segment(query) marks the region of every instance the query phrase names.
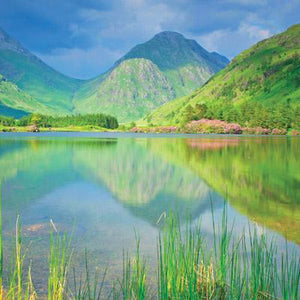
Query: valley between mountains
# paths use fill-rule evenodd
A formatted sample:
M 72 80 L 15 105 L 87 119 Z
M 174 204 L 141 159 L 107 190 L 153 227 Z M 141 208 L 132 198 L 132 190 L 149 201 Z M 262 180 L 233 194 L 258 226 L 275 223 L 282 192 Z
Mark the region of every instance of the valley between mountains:
M 50 115 L 56 115 L 98 113 L 104 113 L 114 115 L 122 122 L 130 121 L 139 119 L 157 107 L 173 99 L 187 94 L 202 85 L 214 74 L 226 66 L 229 62 L 227 58 L 216 53 L 210 53 L 203 48 L 195 41 L 187 39 L 181 34 L 174 32 L 163 32 L 156 35 L 150 40 L 142 44 L 136 46 L 114 64 L 107 72 L 89 80 L 80 80 L 68 77 L 54 70 L 26 49 L 1 29 L 0 34 L 0 97 L 1 105 L 0 112 L 15 115 L 11 109 L 22 110 L 26 112 Z

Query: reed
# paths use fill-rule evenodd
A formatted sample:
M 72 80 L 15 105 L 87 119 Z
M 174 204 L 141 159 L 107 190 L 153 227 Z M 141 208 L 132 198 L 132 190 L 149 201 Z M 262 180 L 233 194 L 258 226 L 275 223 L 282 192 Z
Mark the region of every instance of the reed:
M 275 240 L 267 238 L 264 232 L 260 232 L 256 229 L 245 229 L 238 239 L 233 238 L 233 225 L 229 227 L 226 206 L 224 209 L 221 224 L 215 224 L 213 209 L 212 211 L 213 229 L 213 246 L 209 246 L 208 240 L 201 229 L 201 223 L 194 224 L 189 220 L 182 225 L 177 215 L 171 212 L 160 229 L 157 241 L 157 268 L 156 272 L 157 282 L 153 287 L 149 282 L 150 277 L 145 258 L 141 255 L 140 238 L 136 238 L 136 250 L 133 256 L 123 251 L 123 271 L 120 279 L 114 282 L 108 292 L 104 294 L 104 286 L 106 282 L 107 267 L 101 277 L 98 269 L 91 273 L 88 263 L 88 254 L 85 250 L 85 275 L 84 280 L 77 280 L 77 271 L 73 268 L 74 284 L 70 286 L 70 272 L 72 258 L 71 239 L 57 231 L 55 224 L 51 221 L 48 287 L 48 300 L 81 299 L 148 299 L 261 299 L 300 299 L 300 259 L 296 252 L 288 251 L 287 246 L 284 253 L 279 253 Z M 21 223 L 17 217 L 11 257 L 12 263 L 8 271 L 4 273 L 1 207 L 1 181 L 0 183 L 0 299 L 16 300 L 27 299 L 37 299 L 37 294 L 34 287 L 30 262 L 28 267 L 24 263 L 27 254 L 23 250 Z
M 12 250 L 10 271 L 6 280 L 6 288 L 2 287 L 1 294 L 1 299 L 15 300 L 16 299 L 20 300 L 25 299 L 36 299 L 37 295 L 33 283 L 31 273 L 31 266 L 29 266 L 27 273 L 27 277 L 24 271 L 24 262 L 26 255 L 26 251 L 23 251 L 22 247 L 22 243 L 21 226 L 19 216 L 18 216 L 16 221 L 14 238 L 12 241 Z M 1 279 L 2 283 L 4 282 L 4 277 L 2 272 Z M 4 269 L 2 259 L 2 271 Z M 2 229 L 0 234 L 2 237 Z M 2 252 L 3 255 L 3 249 Z
M 140 300 L 148 298 L 150 294 L 149 292 L 149 288 L 146 281 L 147 278 L 146 263 L 145 259 L 141 257 L 140 248 L 140 240 L 138 237 L 136 240 L 136 251 L 134 256 L 130 257 L 128 253 L 123 252 L 123 272 L 121 281 L 119 281 L 119 285 L 115 286 L 113 296 L 114 299 L 120 299 L 120 298 L 125 300 L 136 299 Z
M 50 253 L 49 266 L 48 289 L 48 300 L 60 300 L 64 299 L 67 295 L 67 286 L 68 274 L 70 266 L 72 255 L 72 251 L 70 245 L 71 239 L 68 239 L 66 234 L 60 235 L 56 228 L 54 224 L 51 219 L 51 225 L 52 225 L 50 237 Z
M 248 239 L 244 231 L 239 240 L 234 240 L 232 233 L 233 227 L 229 227 L 225 207 L 221 224 L 217 228 L 213 222 L 214 231 L 213 254 L 206 244 L 199 224 L 195 228 L 190 222 L 182 232 L 178 219 L 171 214 L 159 238 L 158 247 L 158 299 L 298 299 L 300 287 L 300 259 L 295 252 L 291 254 L 287 249 L 278 261 L 278 251 L 275 241 L 267 239 L 264 233 L 258 233 L 256 229 L 248 231 Z
M 82 277 L 80 277 L 79 282 L 79 284 L 77 279 L 76 278 L 77 273 L 75 268 L 73 268 L 74 291 L 74 293 L 70 292 L 72 298 L 78 300 L 89 299 L 100 300 L 103 295 L 104 284 L 107 273 L 108 268 L 106 267 L 100 281 L 100 272 L 98 268 L 95 270 L 94 274 L 93 279 L 91 279 L 89 266 L 88 265 L 88 257 L 87 250 L 85 250 L 85 278 L 83 282 Z

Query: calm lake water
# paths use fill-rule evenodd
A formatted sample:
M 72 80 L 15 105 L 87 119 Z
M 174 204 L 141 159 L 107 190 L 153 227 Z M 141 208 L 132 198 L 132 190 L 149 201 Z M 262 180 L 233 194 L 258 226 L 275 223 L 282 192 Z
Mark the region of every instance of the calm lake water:
M 201 135 L 157 135 L 102 133 L 52 133 L 26 134 L 0 133 L 0 178 L 2 182 L 2 207 L 5 244 L 5 258 L 7 262 L 12 232 L 17 215 L 21 216 L 24 242 L 29 249 L 28 257 L 33 258 L 33 272 L 39 275 L 35 283 L 38 289 L 43 290 L 47 276 L 47 263 L 49 248 L 50 218 L 59 229 L 73 235 L 72 246 L 76 249 L 74 262 L 78 269 L 82 268 L 84 248 L 88 250 L 91 265 L 103 268 L 109 264 L 108 280 L 119 275 L 122 269 L 122 250 L 135 251 L 135 234 L 141 236 L 141 247 L 150 265 L 154 265 L 156 260 L 156 240 L 159 229 L 157 221 L 162 214 L 174 209 L 183 217 L 190 215 L 194 222 L 201 220 L 204 233 L 210 240 L 213 233 L 211 214 L 212 205 L 216 221 L 220 221 L 225 202 L 229 204 L 227 208 L 230 222 L 234 222 L 234 236 L 238 236 L 245 226 L 255 227 L 275 237 L 280 249 L 285 249 L 287 240 L 287 247 L 299 251 L 300 237 L 300 137 L 268 137 Z

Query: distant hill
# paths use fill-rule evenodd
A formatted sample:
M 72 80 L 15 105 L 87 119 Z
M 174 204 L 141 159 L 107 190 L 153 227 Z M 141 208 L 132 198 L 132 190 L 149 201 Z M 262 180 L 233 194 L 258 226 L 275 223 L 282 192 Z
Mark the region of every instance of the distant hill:
M 180 124 L 189 119 L 207 117 L 237 122 L 265 126 L 266 122 L 270 122 L 280 114 L 280 118 L 297 118 L 293 114 L 300 115 L 300 24 L 291 27 L 284 32 L 262 41 L 235 57 L 228 66 L 212 77 L 204 86 L 185 97 L 173 100 L 154 111 L 144 118 L 144 122 L 159 124 Z
M 25 92 L 20 89 L 14 84 L 8 81 L 4 76 L 0 74 L 0 115 L 10 116 L 18 118 L 28 114 L 28 111 L 37 111 L 37 112 L 41 111 L 51 113 L 48 107 L 44 106 L 32 97 Z
M 149 60 L 143 59 L 132 59 L 124 61 L 110 72 L 105 79 L 99 85 L 95 93 L 83 100 L 75 100 L 76 107 L 75 112 L 98 112 L 102 111 L 116 116 L 120 120 L 136 120 L 150 111 L 165 103 L 170 99 L 174 98 L 176 94 L 172 86 L 164 74 L 158 68 L 158 67 Z
M 87 82 L 79 89 L 74 98 L 75 108 L 75 112 L 104 112 L 114 114 L 122 121 L 136 120 L 146 113 L 176 97 L 189 93 L 206 82 L 212 75 L 223 68 L 229 63 L 228 59 L 214 52 L 210 53 L 200 46 L 196 41 L 187 39 L 181 34 L 174 32 L 163 32 L 156 35 L 150 40 L 142 44 L 138 45 L 131 50 L 119 60 L 118 60 L 110 71 L 100 77 Z
M 16 109 L 14 109 L 10 107 L 4 105 L 0 103 L 0 116 L 3 116 L 12 117 L 16 119 L 22 118 L 24 116 L 28 115 L 28 113 L 24 111 Z
M 62 114 L 71 113 L 73 109 L 73 105 L 72 100 L 74 92 L 78 89 L 82 81 L 68 77 L 56 71 L 44 63 L 38 58 L 26 49 L 18 42 L 12 38 L 0 28 L 0 72 L 6 79 L 15 84 L 33 98 L 40 104 L 38 112 L 50 114 Z M 29 101 L 27 106 L 28 106 L 29 111 L 37 111 L 36 107 Z

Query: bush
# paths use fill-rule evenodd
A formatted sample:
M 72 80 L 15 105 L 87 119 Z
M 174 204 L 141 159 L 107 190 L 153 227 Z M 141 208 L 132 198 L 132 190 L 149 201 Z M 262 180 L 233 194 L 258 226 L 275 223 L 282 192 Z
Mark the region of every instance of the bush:
M 274 128 L 271 133 L 273 135 L 286 135 L 287 132 L 286 129 L 280 129 Z
M 206 133 L 227 134 L 240 134 L 242 133 L 242 129 L 240 125 L 236 123 L 228 123 L 224 121 L 217 120 L 201 119 L 201 120 L 189 122 L 183 129 L 184 132 L 189 133 Z
M 300 132 L 296 130 L 291 130 L 291 135 L 296 136 L 300 135 Z
M 131 130 L 131 132 L 136 133 L 174 133 L 179 131 L 179 128 L 174 126 L 161 126 L 159 127 L 133 127 Z

